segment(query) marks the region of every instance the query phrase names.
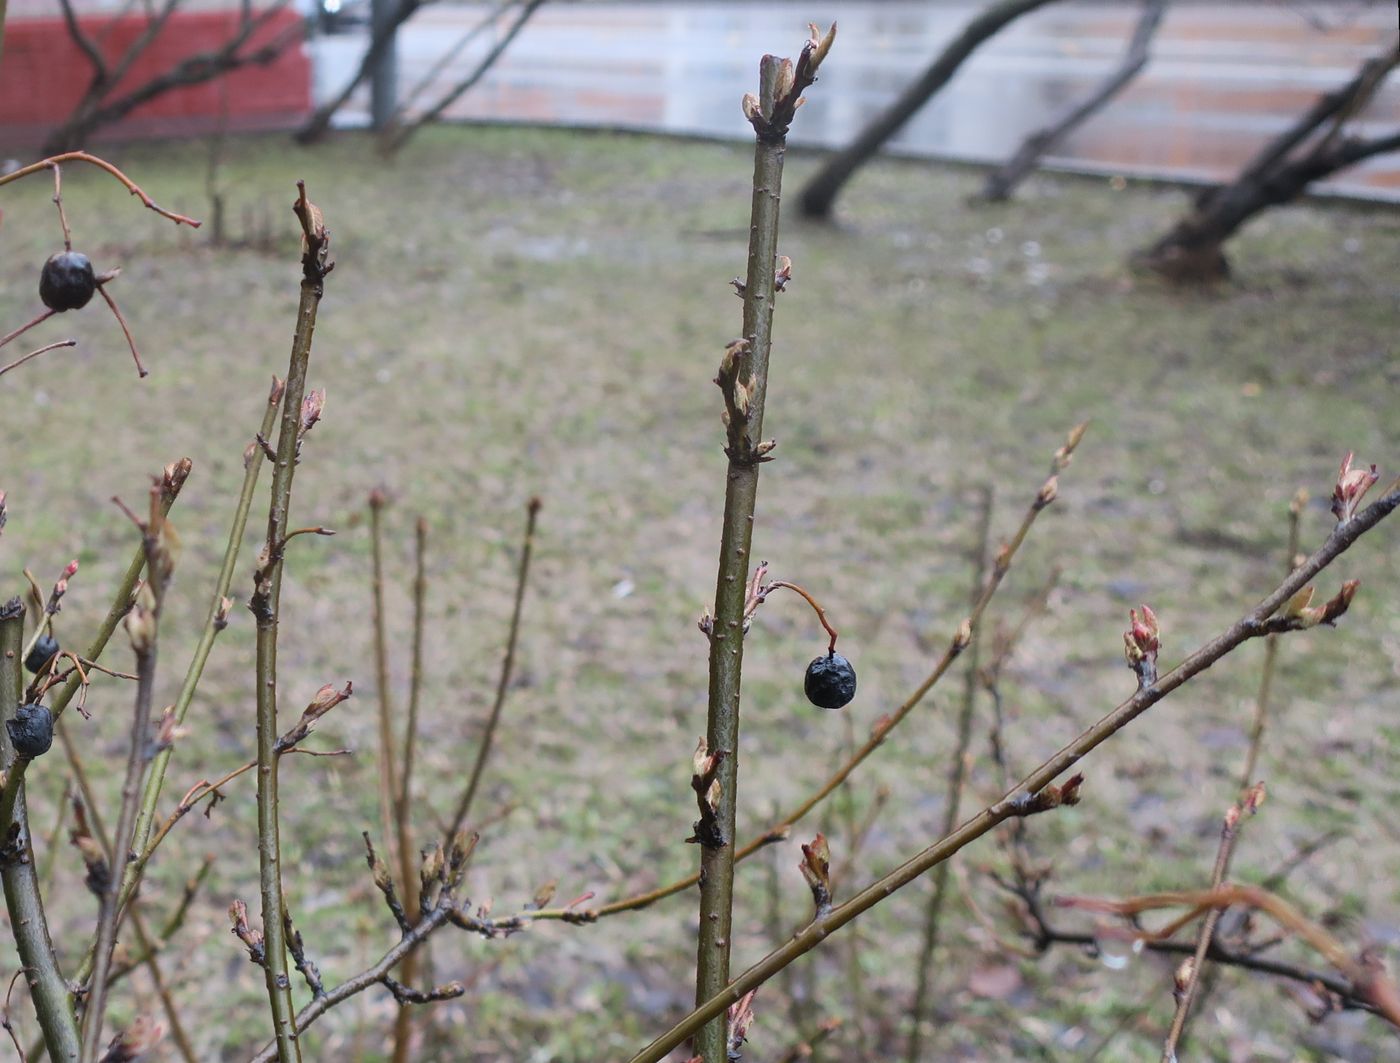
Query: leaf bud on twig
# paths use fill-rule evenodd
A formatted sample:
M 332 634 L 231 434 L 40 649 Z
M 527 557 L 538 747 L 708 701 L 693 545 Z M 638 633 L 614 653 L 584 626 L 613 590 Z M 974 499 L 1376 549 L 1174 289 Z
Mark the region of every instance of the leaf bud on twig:
M 1354 517 L 1362 499 L 1379 478 L 1376 465 L 1372 465 L 1368 468 L 1352 468 L 1354 453 L 1349 451 L 1342 461 L 1331 502 L 1331 511 L 1340 523 L 1345 523 Z
M 1141 619 L 1136 610 L 1130 610 L 1130 628 L 1124 635 L 1125 657 L 1130 667 L 1138 677 L 1140 690 L 1157 682 L 1157 660 L 1160 647 L 1160 629 L 1158 621 L 1150 607 L 1143 604 Z
M 228 912 L 232 925 L 231 931 L 246 947 L 251 961 L 260 966 L 265 962 L 264 936 L 261 931 L 253 929 L 249 924 L 247 906 L 242 900 L 236 899 L 229 906 Z
M 148 653 L 156 637 L 155 597 L 148 584 L 143 582 L 136 594 L 135 600 L 124 621 L 133 649 L 138 654 Z
M 326 393 L 325 389 L 311 390 L 303 399 L 300 426 L 300 435 L 309 432 L 320 419 L 324 408 Z
M 811 843 L 801 845 L 802 859 L 798 865 L 812 893 L 815 911 L 814 918 L 822 918 L 830 911 L 832 899 L 830 876 L 830 851 L 829 844 L 824 834 L 818 832 Z

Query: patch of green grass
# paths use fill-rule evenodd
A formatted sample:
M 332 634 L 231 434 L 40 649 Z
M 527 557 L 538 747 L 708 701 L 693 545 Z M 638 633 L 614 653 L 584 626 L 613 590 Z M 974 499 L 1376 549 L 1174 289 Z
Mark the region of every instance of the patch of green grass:
M 162 640 L 162 698 L 172 700 L 206 605 L 243 460 L 272 373 L 284 372 L 296 298 L 293 181 L 303 177 L 332 230 L 334 255 L 310 376 L 330 397 L 299 469 L 293 520 L 337 527 L 338 537 L 293 544 L 282 634 L 283 702 L 293 715 L 322 682 L 354 680 L 357 696 L 319 726 L 318 745 L 355 747 L 355 757 L 288 763 L 284 793 L 287 893 L 298 924 L 331 981 L 375 959 L 394 936 L 365 876 L 358 832 L 378 828 L 365 495 L 387 488 L 395 704 L 405 704 L 413 514 L 429 518 L 429 623 L 416 839 L 428 843 L 468 772 L 496 676 L 526 498 L 545 499 L 515 686 L 478 812 L 515 807 L 484 839 L 471 876 L 472 899 L 511 912 L 551 878 L 563 900 L 591 890 L 605 901 L 692 871 L 690 753 L 704 728 L 705 646 L 693 620 L 711 599 L 724 470 L 714 369 L 740 313 L 727 281 L 744 267 L 750 157 L 743 147 L 531 130 L 436 129 L 390 164 L 353 135 L 304 153 L 273 137 L 232 141 L 225 172 L 236 237 L 244 210 L 278 219 L 277 251 L 217 250 L 132 205 L 116 187 L 71 167 L 63 188 L 78 247 L 124 272 L 115 287 L 154 373 L 138 382 L 115 326 L 99 307 L 49 323 L 35 337 L 81 340 L 3 379 L 8 523 L 0 563 L 14 590 L 25 565 L 47 582 L 71 556 L 84 561 L 58 622 L 61 636 L 83 642 L 135 544 L 108 497 L 140 498 L 149 472 L 186 453 L 196 468 L 174 515 L 186 545 Z M 1292 492 L 1309 488 L 1304 543 L 1326 534 L 1326 494 L 1344 451 L 1393 466 L 1400 440 L 1388 397 L 1394 386 L 1395 212 L 1300 206 L 1263 217 L 1235 243 L 1236 284 L 1211 293 L 1176 291 L 1127 275 L 1121 263 L 1185 207 L 1179 193 L 1043 177 L 1006 208 L 967 208 L 973 172 L 882 162 L 851 187 L 836 228 L 783 223 L 796 280 L 780 302 L 766 428 L 781 444 L 760 488 L 756 553 L 822 597 L 861 676 L 852 715 L 857 742 L 919 682 L 966 609 L 974 483 L 997 488 L 996 536 L 1009 535 L 1069 425 L 1089 417 L 1094 426 L 989 618 L 1009 621 L 1056 563 L 1062 586 L 1007 672 L 1008 745 L 1014 769 L 1028 768 L 1132 691 L 1120 648 L 1127 607 L 1149 600 L 1163 620 L 1166 665 L 1224 626 L 1277 580 Z M 1356 548 L 1318 590 L 1361 577 L 1357 609 L 1338 627 L 1286 639 L 1263 764 L 1272 797 L 1240 846 L 1239 876 L 1265 875 L 1321 830 L 1347 832 L 1289 879 L 1293 897 L 1317 913 L 1339 904 L 1386 928 L 1397 914 L 1394 749 L 1398 565 L 1385 528 Z M 686 1009 L 695 903 L 690 894 L 594 927 L 541 926 L 505 941 L 439 937 L 432 977 L 479 979 L 463 1001 L 442 1006 L 428 1059 L 593 1061 L 626 1055 Z M 1247 735 L 1261 654 L 1245 650 L 1089 758 L 1084 805 L 1030 827 L 1063 892 L 1124 893 L 1202 884 Z M 228 937 L 223 913 L 231 898 L 256 899 L 252 786 L 241 779 L 209 820 L 188 816 L 152 868 L 149 906 L 164 911 L 202 851 L 219 852 L 215 873 L 167 964 L 204 1059 L 240 1059 L 261 1039 L 260 976 Z M 1153 1009 L 1101 1058 L 1140 1058 L 1169 1021 L 1169 964 L 1145 958 L 1130 979 L 1063 952 L 1039 960 L 1017 1024 L 961 987 L 988 941 L 970 920 L 949 917 L 938 975 L 961 1058 L 1026 1058 L 1029 1043 L 1092 1044 L 1146 997 Z M 757 617 L 747 656 L 741 819 L 755 830 L 821 780 L 847 747 L 841 718 L 808 707 L 799 680 L 822 638 L 798 603 L 774 600 Z M 862 804 L 883 784 L 893 795 L 847 881 L 852 888 L 928 842 L 940 821 L 956 699 L 951 683 L 897 731 L 852 783 Z M 251 622 L 238 611 L 216 648 L 164 801 L 252 755 Z M 849 844 L 844 818 L 825 806 L 742 873 L 734 962 L 743 968 L 807 917 L 796 843 L 826 830 L 839 864 Z M 865 976 L 882 1057 L 898 1049 L 927 887 L 921 884 L 863 922 Z M 34 313 L 38 267 L 59 242 L 46 184 L 38 179 L 1 191 L 0 324 Z M 169 208 L 202 214 L 203 152 L 171 145 L 125 150 L 116 160 Z M 108 679 L 93 692 L 94 721 L 71 721 L 114 820 L 129 692 Z M 381 1059 L 390 1002 L 372 991 L 306 1035 L 314 1058 Z M 1266 982 L 1229 978 L 1216 998 L 1265 1045 L 1291 1045 L 1307 1024 Z M 844 946 L 801 964 L 815 1016 L 852 1016 Z M 61 846 L 54 930 L 71 954 L 91 926 L 77 859 Z M 781 990 L 761 993 L 755 1057 L 775 1056 L 796 1038 Z M 57 754 L 32 770 L 36 830 L 46 835 L 65 773 Z M 968 804 L 994 795 L 982 706 Z M 979 867 L 1005 861 L 987 841 L 966 856 L 987 911 L 1001 911 Z M 766 859 L 780 867 L 782 925 L 767 924 Z M 262 519 L 256 508 L 234 592 L 243 600 Z M 1202 1017 L 1196 1044 L 1213 1053 L 1226 1035 Z M 789 198 L 813 163 L 794 153 Z

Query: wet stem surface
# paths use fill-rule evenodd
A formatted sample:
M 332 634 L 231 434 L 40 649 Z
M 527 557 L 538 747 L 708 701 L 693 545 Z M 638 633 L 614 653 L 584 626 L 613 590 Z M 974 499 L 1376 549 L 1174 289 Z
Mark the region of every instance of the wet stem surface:
M 153 376 L 139 383 L 111 322 L 90 311 L 45 324 L 41 339 L 76 336 L 80 347 L 47 355 L 5 380 L 5 577 L 82 561 L 57 623 L 60 636 L 81 638 L 100 615 L 131 536 L 108 496 L 139 497 L 146 474 L 187 453 L 196 467 L 174 514 L 186 551 L 166 608 L 159 704 L 169 702 L 198 632 L 249 440 L 291 335 L 296 291 L 293 180 L 303 176 L 327 215 L 339 264 L 322 310 L 312 382 L 330 393 L 298 475 L 294 520 L 338 528 L 336 539 L 297 542 L 283 599 L 282 692 L 288 706 L 346 678 L 365 692 L 321 724 L 320 744 L 359 748 L 354 760 L 297 759 L 282 771 L 288 904 L 329 984 L 378 955 L 394 934 L 361 866 L 359 830 L 376 826 L 366 493 L 386 487 L 394 678 L 406 689 L 413 514 L 430 519 L 428 666 L 418 778 L 444 815 L 488 706 L 510 604 L 520 506 L 533 493 L 546 501 L 512 697 L 477 807 L 520 806 L 482 842 L 468 892 L 511 911 L 547 879 L 606 900 L 692 871 L 690 753 L 704 726 L 705 643 L 693 626 L 710 593 L 723 454 L 714 368 L 738 314 L 726 281 L 743 269 L 748 170 L 741 148 L 517 130 L 433 130 L 388 169 L 356 138 L 295 155 L 276 139 L 241 139 L 229 148 L 230 218 L 270 211 L 282 236 L 276 254 L 210 248 L 157 225 L 85 174 L 63 185 L 76 243 L 102 269 L 123 265 L 120 294 Z M 783 225 L 795 281 L 781 298 L 766 428 L 781 444 L 766 474 L 754 553 L 821 596 L 861 677 L 852 713 L 859 737 L 914 686 L 961 614 L 977 481 L 997 486 L 1003 535 L 1070 423 L 1090 416 L 1093 428 L 991 613 L 1010 619 L 1057 561 L 1063 586 L 1008 672 L 1011 766 L 1028 766 L 1128 692 L 1120 635 L 1128 607 L 1147 599 L 1164 622 L 1164 663 L 1205 639 L 1274 583 L 1295 487 L 1312 490 L 1302 541 L 1315 546 L 1329 527 L 1324 500 L 1342 452 L 1400 470 L 1400 435 L 1389 416 L 1394 212 L 1298 208 L 1264 217 L 1235 246 L 1238 283 L 1217 293 L 1178 293 L 1129 278 L 1120 263 L 1184 209 L 1181 194 L 1041 177 L 1005 209 L 965 208 L 976 173 L 885 163 L 852 185 L 839 230 Z M 1235 876 L 1256 881 L 1319 833 L 1343 835 L 1289 879 L 1301 906 L 1346 913 L 1347 940 L 1385 939 L 1397 922 L 1396 748 L 1397 568 L 1384 527 L 1336 570 L 1364 586 L 1343 627 L 1286 640 L 1261 767 L 1271 799 L 1240 847 Z M 690 992 L 693 906 L 680 898 L 600 927 L 544 926 L 501 943 L 449 936 L 432 948 L 437 981 L 485 972 L 475 996 L 436 1009 L 456 1058 L 594 1060 L 633 1051 L 683 1011 Z M 1243 750 L 1262 647 L 1249 647 L 1089 759 L 1084 804 L 1031 825 L 1063 892 L 1132 892 L 1203 885 Z M 1033 962 L 1002 961 L 956 903 L 946 917 L 941 1006 L 959 1021 L 934 1047 L 959 1058 L 1023 1058 L 1040 1041 L 1072 1054 L 1145 1005 L 1101 1058 L 1131 1060 L 1158 1046 L 1171 1014 L 1168 967 L 1141 957 L 1121 972 L 1067 951 Z M 151 870 L 150 903 L 167 906 L 206 850 L 222 854 L 169 966 L 204 1059 L 243 1059 L 261 978 L 226 934 L 227 902 L 256 897 L 253 788 L 235 783 L 211 819 L 188 816 Z M 758 617 L 746 656 L 743 835 L 825 775 L 845 741 L 840 720 L 805 703 L 801 675 L 824 639 L 795 599 Z M 894 791 L 848 884 L 872 877 L 924 842 L 939 821 L 952 711 L 936 697 L 855 777 L 856 822 L 881 783 Z M 242 761 L 252 748 L 252 618 L 237 609 L 214 653 L 171 774 L 171 794 Z M 1201 1049 L 1290 1060 L 1298 1042 L 1382 1048 L 1385 1031 L 1349 1017 L 1316 1030 L 1268 984 L 1229 976 L 1193 1026 Z M 762 860 L 777 860 L 788 930 L 807 917 L 797 844 L 823 829 L 839 864 L 846 822 L 832 805 L 738 873 L 735 966 L 768 950 Z M 61 240 L 42 180 L 5 190 L 0 325 L 33 313 L 39 267 Z M 912 989 L 919 888 L 864 921 L 866 999 L 890 1000 L 889 1029 Z M 205 158 L 173 148 L 124 151 L 116 160 L 171 208 L 201 214 Z M 393 1003 L 371 992 L 316 1029 L 311 1054 L 379 1059 Z M 115 802 L 129 695 L 106 680 L 79 731 Z M 91 921 L 77 857 L 61 847 L 53 914 L 69 963 Z M 850 1015 L 842 949 L 800 971 L 817 1017 Z M 780 993 L 764 991 L 751 1041 L 759 1059 L 795 1041 Z M 35 835 L 47 838 L 64 775 L 57 757 L 29 773 Z M 981 720 L 969 801 L 992 795 Z M 144 1004 L 120 986 L 112 1026 Z M 794 152 L 786 181 L 796 189 L 812 162 Z M 245 600 L 253 545 L 233 586 Z M 982 844 L 967 866 L 1000 858 Z

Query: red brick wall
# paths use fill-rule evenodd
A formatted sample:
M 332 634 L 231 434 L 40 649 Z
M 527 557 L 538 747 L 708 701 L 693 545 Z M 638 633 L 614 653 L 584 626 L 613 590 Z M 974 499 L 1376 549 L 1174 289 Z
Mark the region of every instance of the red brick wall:
M 300 35 L 301 17 L 286 10 L 268 20 L 243 47 L 244 53 L 291 32 L 297 39 L 270 65 L 244 67 L 222 79 L 169 91 L 136 109 L 118 125 L 103 131 L 101 137 L 144 136 L 208 131 L 218 122 L 226 91 L 230 128 L 238 129 L 288 126 L 311 110 L 311 69 Z M 13 21 L 6 27 L 0 66 L 0 147 L 31 146 L 71 113 L 86 89 L 92 68 L 86 58 L 72 42 L 61 19 Z M 192 55 L 220 48 L 236 31 L 239 15 L 231 10 L 174 14 L 108 98 L 115 98 Z M 92 17 L 81 20 L 84 28 L 114 60 L 145 30 L 148 21 L 140 15 L 114 19 Z

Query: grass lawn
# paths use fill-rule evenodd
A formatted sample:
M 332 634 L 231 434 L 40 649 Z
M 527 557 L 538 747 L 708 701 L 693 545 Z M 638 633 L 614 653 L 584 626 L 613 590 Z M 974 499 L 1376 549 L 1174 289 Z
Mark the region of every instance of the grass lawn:
M 77 247 L 108 269 L 153 375 L 141 382 L 101 304 L 33 334 L 81 341 L 0 379 L 0 483 L 11 510 L 0 553 L 7 596 L 28 566 L 46 586 L 71 557 L 83 562 L 58 621 L 60 636 L 84 643 L 135 543 L 110 495 L 139 500 L 150 472 L 184 454 L 196 467 L 174 514 L 185 548 L 162 639 L 161 705 L 173 699 L 212 587 L 248 444 L 273 374 L 284 373 L 296 302 L 295 178 L 324 210 L 337 262 L 321 311 L 310 383 L 329 390 L 325 419 L 306 440 L 293 521 L 337 528 L 337 537 L 295 542 L 284 599 L 282 696 L 293 716 L 321 683 L 354 680 L 356 696 L 321 723 L 312 745 L 354 747 L 354 758 L 293 760 L 282 773 L 289 905 L 329 983 L 360 970 L 395 938 L 363 865 L 361 830 L 379 831 L 366 494 L 387 491 L 396 706 L 406 701 L 413 519 L 430 524 L 428 661 L 421 736 L 419 837 L 429 843 L 468 771 L 499 666 L 526 499 L 545 500 L 515 684 L 479 811 L 510 810 L 484 837 L 471 877 L 472 898 L 509 913 L 555 879 L 560 901 L 590 890 L 606 901 L 693 871 L 690 753 L 704 729 L 706 646 L 694 623 L 712 595 L 724 473 L 715 367 L 740 318 L 728 280 L 743 270 L 751 154 L 744 147 L 546 131 L 437 128 L 386 164 L 357 136 L 305 153 L 277 138 L 234 140 L 223 175 L 234 236 L 275 222 L 275 248 L 220 250 L 146 212 L 94 171 L 68 170 L 63 188 Z M 757 619 L 747 654 L 741 816 L 754 829 L 797 800 L 918 683 L 963 616 L 978 485 L 996 489 L 995 533 L 1011 532 L 1069 426 L 1088 417 L 1093 427 L 988 616 L 1011 623 L 1054 565 L 1064 572 L 1049 608 L 1014 658 L 1005 681 L 1012 766 L 1028 769 L 1133 690 L 1120 641 L 1130 606 L 1149 601 L 1164 625 L 1164 667 L 1217 632 L 1274 585 L 1284 562 L 1287 501 L 1306 486 L 1303 544 L 1317 545 L 1330 527 L 1326 496 L 1348 448 L 1392 478 L 1400 464 L 1395 405 L 1398 211 L 1306 206 L 1268 214 L 1236 241 L 1233 286 L 1186 294 L 1130 277 L 1121 264 L 1185 207 L 1180 192 L 1043 176 L 1007 207 L 968 208 L 976 173 L 893 161 L 869 168 L 847 193 L 834 229 L 787 221 L 782 241 L 796 278 L 780 301 L 765 430 L 780 442 L 760 489 L 755 553 L 821 596 L 861 677 L 857 701 L 841 715 L 808 707 L 799 682 L 823 638 L 798 599 L 773 598 Z M 1286 638 L 1260 771 L 1270 799 L 1245 831 L 1233 875 L 1254 882 L 1320 840 L 1281 889 L 1355 947 L 1400 936 L 1398 539 L 1390 524 L 1363 541 L 1318 586 L 1363 581 L 1342 625 Z M 443 933 L 432 946 L 433 977 L 473 984 L 466 1000 L 443 1005 L 418 1059 L 603 1061 L 626 1057 L 688 1009 L 696 899 L 689 894 L 592 926 L 543 925 L 501 942 Z M 1263 646 L 1248 646 L 1087 759 L 1084 803 L 1031 821 L 1032 844 L 1056 869 L 1051 892 L 1121 894 L 1205 884 L 1246 744 Z M 928 1059 L 1022 1059 L 1155 1059 L 1172 1012 L 1171 962 L 1144 955 L 1117 972 L 1070 949 L 1025 962 L 1003 954 L 955 893 L 936 970 L 941 1030 Z M 826 807 L 742 869 L 734 964 L 741 970 L 808 917 L 797 844 L 825 830 L 847 894 L 929 841 L 940 823 L 960 680 L 950 677 Z M 187 817 L 153 866 L 146 898 L 161 913 L 205 851 L 219 856 L 165 967 L 203 1060 L 244 1060 L 267 1030 L 261 976 L 226 930 L 229 900 L 257 901 L 252 778 L 233 783 L 212 818 Z M 750 1058 L 779 1059 L 807 1022 L 846 1017 L 823 1059 L 889 1059 L 901 1047 L 928 884 L 919 882 L 759 995 Z M 1350 1013 L 1315 1027 L 1277 983 L 1225 972 L 1197 1015 L 1192 1059 L 1383 1059 L 1396 1042 L 1379 1021 Z M 175 761 L 165 802 L 248 758 L 253 748 L 252 623 L 241 607 L 219 641 Z M 39 265 L 61 242 L 45 179 L 0 190 L 0 332 L 33 316 Z M 41 865 L 56 859 L 55 933 L 70 964 L 96 911 L 72 848 L 47 844 L 67 771 L 57 751 L 29 772 Z M 203 147 L 126 149 L 114 158 L 166 207 L 206 215 Z M 392 1000 L 371 990 L 307 1033 L 308 1058 L 381 1060 Z M 115 820 L 130 693 L 108 679 L 93 690 L 93 722 L 70 719 Z M 981 871 L 1006 857 L 988 838 L 962 860 L 983 909 L 1000 919 L 1001 899 Z M 981 706 L 968 802 L 995 796 Z M 842 858 L 880 787 L 890 794 L 853 869 Z M 141 975 L 118 992 L 117 1017 L 156 1007 Z M 799 154 L 789 160 L 789 193 L 812 166 Z M 246 600 L 254 545 L 234 585 Z

